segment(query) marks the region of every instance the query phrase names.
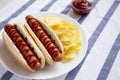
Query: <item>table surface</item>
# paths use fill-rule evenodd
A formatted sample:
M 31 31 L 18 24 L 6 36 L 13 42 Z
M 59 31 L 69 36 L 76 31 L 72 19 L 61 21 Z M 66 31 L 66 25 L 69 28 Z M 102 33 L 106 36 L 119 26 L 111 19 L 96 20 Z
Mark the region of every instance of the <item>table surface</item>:
M 81 26 L 85 32 L 87 36 L 88 40 L 88 48 L 85 56 L 81 63 L 78 66 L 68 73 L 65 73 L 67 74 L 51 79 L 47 79 L 50 80 L 119 80 L 120 78 L 120 32 L 120 20 L 119 22 L 120 16 L 120 4 L 119 6 L 120 0 L 109 0 L 109 3 L 108 0 L 92 0 L 94 5 L 90 13 L 86 15 L 82 16 L 77 14 L 72 10 L 71 5 L 72 0 L 7 0 L 9 1 L 1 0 L 0 3 L 0 40 L 1 38 L 1 31 L 5 24 L 7 23 L 11 20 L 16 17 L 19 17 L 29 13 L 32 14 L 42 12 L 42 11 L 47 12 L 60 13 L 68 16 L 72 18 L 82 25 Z M 0 64 L 0 76 L 1 80 L 33 80 L 31 79 L 26 79 L 18 76 L 5 69 L 1 63 Z

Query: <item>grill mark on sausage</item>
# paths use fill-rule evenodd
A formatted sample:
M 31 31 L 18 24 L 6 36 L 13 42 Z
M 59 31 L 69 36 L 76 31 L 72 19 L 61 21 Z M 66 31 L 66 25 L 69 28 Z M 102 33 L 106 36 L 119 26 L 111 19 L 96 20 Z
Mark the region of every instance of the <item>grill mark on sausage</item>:
M 20 52 L 23 56 L 25 60 L 26 60 L 28 64 L 32 69 L 37 70 L 41 68 L 41 60 L 40 62 L 41 59 L 37 57 L 37 56 L 33 50 L 35 50 L 29 46 L 31 45 L 27 43 L 27 38 L 24 38 L 22 34 L 20 32 L 16 27 L 16 25 L 13 25 L 7 24 L 4 28 L 6 32 L 15 45 L 20 51 Z M 30 56 L 31 55 L 33 56 Z
M 50 36 L 47 32 L 47 31 L 44 30 L 42 26 L 37 19 L 36 19 L 31 16 L 27 16 L 26 18 L 27 22 L 28 23 L 30 27 L 36 35 L 38 38 L 42 43 L 45 47 L 55 62 L 56 60 L 57 62 L 62 60 L 62 52 L 61 54 L 62 50 L 61 52 L 55 44 L 54 41 L 53 42 L 50 38 Z M 58 57 L 60 58 L 57 58 Z

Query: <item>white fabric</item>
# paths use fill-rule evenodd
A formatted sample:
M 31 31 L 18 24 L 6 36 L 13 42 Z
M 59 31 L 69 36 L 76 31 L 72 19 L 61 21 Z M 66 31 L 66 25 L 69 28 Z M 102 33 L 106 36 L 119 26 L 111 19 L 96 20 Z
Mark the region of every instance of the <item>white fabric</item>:
M 91 10 L 91 14 L 90 12 L 82 23 L 81 22 L 81 27 L 83 28 L 86 33 L 89 42 L 92 37 L 97 35 L 93 35 L 93 34 L 99 25 L 102 24 L 101 26 L 104 26 L 104 22 L 106 23 L 105 27 L 103 28 L 102 32 L 99 33 L 99 30 L 98 33 L 100 34 L 95 42 L 93 46 L 91 46 L 89 54 L 86 56 L 85 60 L 82 65 L 74 79 L 71 75 L 70 78 L 70 80 L 73 78 L 73 79 L 78 80 L 93 80 L 100 79 L 115 80 L 119 80 L 120 78 L 120 56 L 120 47 L 119 49 L 117 57 L 115 57 L 115 60 L 112 65 L 107 76 L 107 78 L 101 77 L 103 78 L 99 78 L 97 77 L 101 75 L 100 73 L 104 67 L 104 65 L 107 59 L 109 54 L 110 54 L 111 50 L 114 52 L 112 48 L 113 48 L 113 44 L 114 45 L 117 38 L 120 34 L 120 4 L 119 6 L 120 1 L 118 0 L 116 0 L 115 5 L 118 1 L 118 5 L 117 7 L 110 18 L 108 19 L 104 16 L 109 15 L 108 11 L 109 11 L 112 6 L 113 5 L 115 0 L 98 0 L 98 1 L 98 2 L 95 6 L 95 3 L 94 6 L 93 10 Z M 29 1 L 30 0 L 14 0 L 4 7 L 0 9 L 0 23 L 5 20 L 23 6 L 23 5 Z M 41 11 L 40 10 L 52 1 L 52 0 L 37 0 L 29 6 L 24 10 L 17 16 L 18 18 L 24 15 L 37 13 Z M 49 7 L 47 11 L 50 12 L 60 13 L 61 12 L 70 4 L 71 5 L 72 0 L 53 0 L 56 3 L 54 3 Z M 70 6 L 69 12 L 65 15 L 67 15 L 78 21 L 82 16 L 75 13 L 74 12 Z M 67 74 L 51 79 L 47 79 L 50 80 L 66 80 L 66 79 L 69 74 L 67 72 Z M 15 75 L 15 74 L 9 79 L 12 80 L 33 80 L 31 79 L 25 79 Z M 0 64 L 0 77 L 1 77 L 5 74 L 7 70 Z M 0 30 L 0 39 L 2 34 Z M 118 44 L 120 44 L 120 40 L 119 38 Z M 95 1 L 97 1 L 97 0 L 91 0 L 94 2 Z M 71 71 L 70 73 L 72 73 Z M 106 22 L 107 21 L 109 22 Z M 74 71 L 73 72 L 74 74 Z

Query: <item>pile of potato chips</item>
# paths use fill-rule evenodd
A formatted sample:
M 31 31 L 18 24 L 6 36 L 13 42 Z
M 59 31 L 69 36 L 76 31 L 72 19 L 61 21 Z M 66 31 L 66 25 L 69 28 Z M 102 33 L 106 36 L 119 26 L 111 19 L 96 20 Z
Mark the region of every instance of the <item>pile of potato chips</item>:
M 58 17 L 52 17 L 50 16 L 44 19 L 44 20 L 53 30 L 59 38 L 61 41 L 64 47 L 64 52 L 62 61 L 64 62 L 74 59 L 77 55 L 77 53 L 81 46 L 82 42 L 81 36 L 77 26 L 73 24 Z

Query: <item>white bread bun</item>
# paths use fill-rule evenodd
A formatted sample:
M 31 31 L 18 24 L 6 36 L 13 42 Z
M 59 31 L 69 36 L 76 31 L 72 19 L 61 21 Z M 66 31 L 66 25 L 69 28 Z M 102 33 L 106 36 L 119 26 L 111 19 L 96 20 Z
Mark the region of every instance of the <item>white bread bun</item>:
M 34 48 L 34 52 L 36 53 L 39 58 L 41 58 L 41 64 L 42 64 L 41 68 L 43 68 L 45 64 L 45 59 L 43 54 L 36 44 L 35 43 L 35 42 L 28 32 L 24 25 L 23 25 L 19 23 L 15 24 L 17 25 L 17 29 L 21 31 L 20 32 L 24 35 L 23 36 L 27 38 L 27 42 L 31 45 L 30 46 Z
M 45 48 L 44 46 L 37 37 L 28 24 L 29 23 L 25 23 L 25 26 L 33 38 L 36 42 L 36 43 L 43 53 L 48 64 L 53 64 L 54 62 L 54 61 L 48 52 Z M 64 49 L 62 44 L 58 37 L 57 36 L 53 31 L 46 23 L 41 20 L 38 20 L 40 24 L 41 24 L 43 29 L 51 36 L 51 39 L 55 41 L 55 43 L 59 49 L 61 51 L 62 51 L 63 54 Z
M 4 30 L 3 35 L 3 39 L 5 44 L 7 48 L 11 54 L 16 60 L 16 61 L 26 69 L 29 71 L 35 72 L 35 70 L 34 70 L 29 66 L 27 62 L 23 57 L 19 50 L 14 44 L 10 38 Z M 43 68 L 45 64 L 45 60 L 43 55 L 39 48 L 37 47 L 34 41 L 28 33 L 24 26 L 20 24 L 15 24 L 17 25 L 17 29 L 21 32 L 19 33 L 22 33 L 23 36 L 27 38 L 27 42 L 31 45 L 30 46 L 34 48 L 34 52 L 38 55 L 37 56 L 41 58 L 41 68 Z

